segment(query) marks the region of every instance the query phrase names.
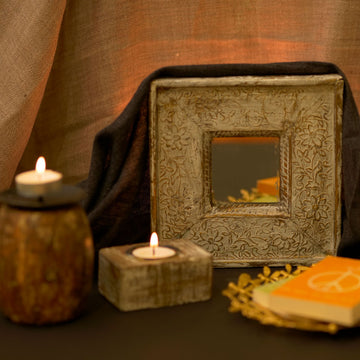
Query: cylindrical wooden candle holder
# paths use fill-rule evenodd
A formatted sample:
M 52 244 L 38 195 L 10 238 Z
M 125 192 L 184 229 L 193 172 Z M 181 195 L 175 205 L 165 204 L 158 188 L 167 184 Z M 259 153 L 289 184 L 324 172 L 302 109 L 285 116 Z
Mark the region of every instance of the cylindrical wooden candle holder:
M 70 195 L 66 186 L 60 193 L 50 198 L 31 199 L 27 200 L 12 193 L 1 194 L 0 200 L 3 204 L 0 209 L 0 309 L 6 317 L 17 323 L 42 325 L 67 321 L 77 316 L 82 310 L 86 297 L 91 289 L 93 278 L 94 246 L 87 217 L 82 207 L 77 204 L 78 192 L 71 188 Z

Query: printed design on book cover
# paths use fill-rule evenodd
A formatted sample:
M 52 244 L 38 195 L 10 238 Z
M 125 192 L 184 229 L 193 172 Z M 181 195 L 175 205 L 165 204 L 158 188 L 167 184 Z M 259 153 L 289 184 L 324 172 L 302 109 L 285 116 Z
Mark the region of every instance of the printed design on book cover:
M 327 293 L 344 293 L 354 291 L 360 288 L 360 275 L 355 273 L 356 272 L 360 273 L 360 268 L 348 267 L 346 271 L 327 271 L 316 274 L 309 278 L 308 282 L 308 286 L 316 291 Z

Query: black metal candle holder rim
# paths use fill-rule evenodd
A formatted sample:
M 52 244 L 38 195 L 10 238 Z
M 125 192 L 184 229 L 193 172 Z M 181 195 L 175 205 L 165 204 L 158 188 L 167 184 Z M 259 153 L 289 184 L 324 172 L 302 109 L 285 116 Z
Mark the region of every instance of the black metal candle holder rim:
M 63 185 L 58 191 L 46 193 L 47 194 L 31 197 L 26 197 L 18 194 L 15 188 L 10 189 L 0 193 L 0 203 L 6 204 L 10 206 L 23 208 L 34 209 L 38 209 L 38 210 L 56 207 L 66 206 L 78 203 L 82 201 L 86 196 L 85 191 L 78 187 L 70 185 Z

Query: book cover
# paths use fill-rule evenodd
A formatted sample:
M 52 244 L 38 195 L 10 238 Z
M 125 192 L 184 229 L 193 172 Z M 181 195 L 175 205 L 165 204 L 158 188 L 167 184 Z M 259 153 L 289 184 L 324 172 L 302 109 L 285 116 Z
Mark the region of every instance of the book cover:
M 269 308 L 274 311 L 295 315 L 308 317 L 322 321 L 333 322 L 347 326 L 354 326 L 360 319 L 360 260 L 332 256 L 328 256 L 308 270 L 271 292 L 269 299 Z

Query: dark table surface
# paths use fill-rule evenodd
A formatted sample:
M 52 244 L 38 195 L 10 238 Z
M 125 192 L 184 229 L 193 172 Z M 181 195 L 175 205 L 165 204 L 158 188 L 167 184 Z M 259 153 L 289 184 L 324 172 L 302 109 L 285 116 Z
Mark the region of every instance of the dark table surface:
M 241 272 L 256 274 L 261 269 L 214 269 L 213 297 L 209 301 L 157 309 L 128 312 L 121 312 L 100 295 L 95 286 L 88 300 L 86 312 L 74 321 L 58 325 L 41 327 L 16 325 L 4 318 L 0 318 L 0 360 L 15 359 L 83 359 L 87 360 L 98 359 L 144 359 L 149 360 L 160 359 L 276 359 L 358 359 L 360 355 L 360 328 L 341 331 L 335 335 L 278 328 L 271 326 L 264 326 L 255 321 L 247 319 L 238 314 L 228 313 L 229 299 L 220 294 L 230 281 L 236 281 Z

